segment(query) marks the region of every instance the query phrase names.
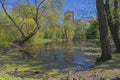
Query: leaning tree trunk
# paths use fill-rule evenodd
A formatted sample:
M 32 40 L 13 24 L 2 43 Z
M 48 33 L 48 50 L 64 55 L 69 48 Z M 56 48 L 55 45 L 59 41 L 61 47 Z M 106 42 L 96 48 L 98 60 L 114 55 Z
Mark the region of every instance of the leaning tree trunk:
M 20 40 L 16 40 L 12 43 L 14 43 L 21 46 L 22 45 L 31 38 L 35 35 L 40 28 L 41 27 L 36 27 L 30 34 Z
M 16 45 L 21 45 L 28 41 L 29 39 L 35 35 L 40 28 L 39 22 L 38 19 L 39 15 L 38 17 L 39 13 L 39 8 L 41 7 L 42 3 L 46 2 L 44 1 L 46 0 L 43 0 L 40 2 L 39 3 L 35 0 L 35 4 L 36 12 L 34 13 L 36 13 L 34 18 L 32 19 L 35 21 L 36 25 L 35 29 L 32 30 L 34 31 L 32 31 L 27 35 L 25 37 L 24 31 L 20 28 L 23 27 L 19 25 L 21 24 L 17 24 L 15 20 L 10 16 L 5 7 L 5 1 L 7 0 L 0 0 L 1 7 L 2 7 L 4 12 L 5 12 L 6 15 L 11 21 L 15 26 L 20 33 L 22 37 L 21 38 L 21 39 L 13 41 L 13 43 L 18 44 Z M 29 5 L 29 0 L 28 3 Z
M 111 13 L 110 8 L 109 0 L 106 0 L 106 10 L 107 16 L 106 14 L 108 23 L 110 29 L 113 40 L 115 44 L 117 54 L 118 53 L 120 53 L 120 43 L 119 30 L 119 25 L 120 21 L 119 23 L 118 9 L 118 0 L 114 0 L 114 9 L 113 13 Z M 111 15 L 114 14 L 113 16 Z
M 96 0 L 96 4 L 98 16 L 99 25 L 100 39 L 101 44 L 102 52 L 101 56 L 100 61 L 103 62 L 112 58 L 111 54 L 111 50 L 109 38 L 107 25 L 105 12 L 104 11 L 104 4 L 103 0 Z

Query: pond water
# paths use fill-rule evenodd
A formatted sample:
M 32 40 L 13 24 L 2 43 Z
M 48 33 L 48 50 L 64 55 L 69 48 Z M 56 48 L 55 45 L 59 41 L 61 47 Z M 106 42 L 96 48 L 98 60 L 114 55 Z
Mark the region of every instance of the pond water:
M 33 45 L 28 45 L 28 46 L 24 48 L 28 50 L 26 51 L 30 51 L 28 52 L 35 57 L 33 58 L 38 62 L 34 64 L 33 64 L 31 60 L 31 65 L 40 66 L 42 66 L 38 68 L 41 69 L 45 72 L 49 72 L 53 70 L 55 70 L 59 72 L 66 73 L 64 72 L 68 73 L 70 71 L 74 72 L 81 71 L 93 66 L 94 64 L 95 58 L 96 58 L 95 56 L 87 55 L 86 54 L 86 46 L 87 48 L 86 43 L 88 42 L 82 41 L 74 41 L 72 42 L 64 42 L 48 43 L 39 45 L 31 44 Z
M 37 75 L 37 78 L 48 78 L 52 76 L 56 76 L 61 77 L 68 76 L 69 74 L 73 74 L 76 72 L 85 70 L 93 66 L 94 66 L 95 60 L 97 56 L 92 54 L 94 54 L 99 53 L 100 48 L 99 48 L 92 44 L 88 42 L 84 41 L 73 41 L 69 42 L 54 42 L 42 44 L 37 44 L 33 43 L 31 44 L 27 44 L 24 46 L 11 51 L 5 55 L 1 58 L 0 59 L 4 64 L 2 65 L 6 66 L 5 69 L 6 73 L 7 73 L 13 76 L 18 77 L 36 77 Z M 19 74 L 19 75 L 16 74 L 20 73 Z M 22 50 L 24 51 L 21 51 Z M 30 57 L 31 56 L 33 57 Z

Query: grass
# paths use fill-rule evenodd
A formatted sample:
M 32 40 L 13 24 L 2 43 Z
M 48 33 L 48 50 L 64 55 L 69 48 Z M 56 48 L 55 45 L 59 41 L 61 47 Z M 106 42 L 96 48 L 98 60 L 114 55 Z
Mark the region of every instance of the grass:
M 88 42 L 92 43 L 100 47 L 101 45 L 100 40 L 98 39 L 89 39 Z M 110 41 L 111 46 L 114 46 L 114 42 L 115 41 L 111 40 Z
M 46 43 L 53 42 L 49 39 L 44 39 L 34 38 L 33 41 L 33 43 L 41 44 L 42 43 Z
M 82 78 L 84 80 L 84 79 L 87 80 L 120 80 L 120 54 L 113 54 L 113 58 L 112 59 L 101 64 L 97 65 L 94 67 L 88 69 L 84 71 L 78 72 L 74 74 L 74 77 L 79 78 L 77 79 Z
M 91 43 L 92 43 L 100 47 L 101 45 L 99 40 L 97 39 L 91 39 L 87 41 Z
M 99 73 L 99 76 L 102 76 L 104 78 L 108 77 L 111 78 L 120 77 L 120 54 L 113 54 L 113 58 L 110 60 L 95 67 L 95 71 L 96 69 Z
M 0 57 L 0 71 L 1 73 L 0 80 L 34 80 L 31 78 L 35 78 L 33 79 L 37 78 L 37 80 L 41 80 L 42 78 L 44 79 L 42 80 L 47 80 L 45 79 L 44 78 L 48 77 L 47 78 L 47 79 L 53 76 L 59 75 L 59 77 L 64 75 L 60 74 L 59 70 L 56 68 L 56 64 L 51 63 L 53 64 L 51 64 L 52 68 L 50 69 L 45 69 L 45 67 L 49 65 L 48 63 L 44 62 L 44 63 L 40 61 L 42 60 L 37 60 L 33 58 L 34 59 L 26 59 L 16 58 L 13 56 L 12 56 L 10 58 L 9 53 L 8 54 L 2 55 Z M 24 76 L 26 78 L 19 78 L 19 76 L 17 77 L 13 77 L 12 75 L 16 68 L 17 68 L 17 70 L 20 74 L 20 76 Z M 10 53 L 10 55 L 12 55 L 12 54 L 15 55 L 13 54 L 15 53 Z M 6 74 L 10 74 L 9 76 Z M 5 76 L 2 76 L 3 75 Z
M 64 41 L 66 40 L 60 39 L 55 40 L 47 39 L 42 39 L 38 38 L 34 38 L 30 40 L 27 42 L 38 44 L 42 44 L 52 42 L 59 42 Z M 2 41 L 1 43 L 0 41 L 0 47 L 7 47 L 11 45 L 15 45 L 11 42 L 6 42 Z
M 21 78 L 17 77 L 16 79 L 16 77 L 6 76 L 4 77 L 0 77 L 0 80 L 35 80 L 32 78 Z
M 47 39 L 34 38 L 35 39 L 32 39 L 31 43 L 40 44 L 42 44 L 52 42 L 59 42 L 64 41 L 66 40 L 60 39 L 55 40 Z
M 32 78 L 24 78 L 11 76 L 2 71 L 0 74 L 0 80 L 35 80 Z
M 37 80 L 42 80 L 41 76 L 39 75 L 41 74 L 44 75 L 43 77 L 50 76 L 51 77 L 62 77 L 60 76 L 64 77 L 66 75 L 64 74 L 60 74 L 60 71 L 55 68 L 54 68 L 50 70 L 46 70 L 43 68 L 47 66 L 47 64 L 45 63 L 41 65 L 43 66 L 40 66 L 40 62 L 41 62 L 40 60 L 28 59 L 21 59 L 15 60 L 12 56 L 12 60 L 9 55 L 5 54 L 6 55 L 1 55 L 0 58 L 0 80 L 33 80 L 37 78 L 40 78 Z M 86 77 L 90 78 L 88 74 L 90 73 L 94 75 L 91 77 L 99 77 L 103 79 L 104 80 L 109 80 L 114 78 L 115 79 L 120 78 L 120 54 L 113 54 L 113 58 L 110 60 L 94 67 L 84 71 L 76 73 L 76 75 L 78 78 L 78 79 L 82 80 L 82 78 L 78 76 L 83 76 L 83 74 L 87 74 L 85 75 Z M 32 74 L 37 71 L 39 73 L 41 73 L 39 74 L 37 74 L 33 76 L 26 78 L 28 77 L 23 78 L 11 76 L 6 73 L 12 72 L 14 71 L 16 67 L 17 67 L 20 72 L 28 71 L 28 73 Z M 92 47 L 88 45 L 87 49 L 86 47 L 87 52 L 86 50 L 86 55 L 97 55 L 101 53 L 98 51 L 97 50 L 99 49 L 97 48 L 101 49 L 98 47 L 94 46 Z M 46 43 L 50 41 L 52 40 L 45 40 L 45 42 L 42 38 L 42 40 L 37 39 L 35 40 L 39 42 L 35 42 L 38 43 Z M 4 42 L 2 43 L 1 41 L 0 45 L 3 46 L 9 46 L 11 43 Z M 99 41 L 96 40 L 96 42 L 91 40 L 91 42 L 95 42 L 97 45 Z M 69 53 L 66 53 L 65 56 L 70 56 Z M 43 78 L 43 80 L 54 80 L 52 79 L 45 79 Z M 54 67 L 57 67 L 55 66 L 57 65 L 53 64 Z M 97 52 L 94 52 L 93 50 L 97 51 Z M 1 63 L 4 63 L 2 66 Z M 92 80 L 96 80 L 94 79 L 92 79 Z M 57 76 L 55 75 L 58 74 Z M 60 79 L 55 79 L 58 80 Z M 50 77 L 46 77 L 48 78 Z M 87 79 L 89 80 L 91 80 L 89 79 Z M 92 52 L 89 52 L 90 51 Z
M 111 80 L 115 79 L 116 80 L 120 80 L 120 53 L 116 54 L 112 54 L 112 59 L 101 64 L 99 64 L 94 67 L 82 72 L 77 72 L 79 73 L 75 74 L 80 76 L 80 75 L 84 76 L 81 74 L 86 74 L 86 78 L 87 77 L 90 78 L 95 76 L 98 77 L 102 78 L 102 80 Z M 89 42 L 99 47 L 100 47 L 100 43 L 99 40 L 95 40 L 97 39 L 93 40 L 89 40 Z M 97 53 L 97 54 L 96 53 L 94 54 L 93 52 L 88 53 L 91 55 L 100 55 L 101 55 L 101 52 Z M 111 44 L 113 47 L 114 48 L 113 40 L 112 42 L 111 40 Z M 90 77 L 89 77 L 89 73 L 94 74 Z M 89 50 L 93 51 L 91 50 L 94 49 L 96 51 L 98 51 L 93 48 L 92 48 Z M 93 79 L 88 79 L 91 80 L 97 80 L 95 79 L 91 78 Z M 87 51 L 86 54 L 88 55 Z
M 7 47 L 13 44 L 12 42 L 0 42 L 0 47 Z

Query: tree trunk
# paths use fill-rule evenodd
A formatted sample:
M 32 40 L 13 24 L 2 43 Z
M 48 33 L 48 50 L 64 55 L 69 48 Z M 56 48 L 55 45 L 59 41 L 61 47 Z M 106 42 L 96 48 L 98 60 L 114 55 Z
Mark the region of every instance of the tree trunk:
M 36 10 L 35 18 L 32 19 L 35 21 L 35 22 L 37 26 L 36 26 L 34 30 L 27 35 L 25 37 L 25 35 L 22 29 L 21 28 L 22 26 L 18 25 L 20 24 L 17 24 L 15 20 L 10 16 L 5 7 L 5 1 L 7 0 L 0 0 L 0 4 L 1 4 L 4 11 L 6 15 L 12 22 L 20 33 L 22 37 L 20 40 L 16 40 L 12 42 L 18 45 L 21 45 L 28 41 L 29 39 L 35 35 L 40 28 L 39 26 L 38 17 L 39 13 L 39 9 L 41 5 L 41 4 L 45 2 L 45 0 L 43 0 L 40 2 L 39 3 L 35 0 L 35 4 Z M 28 2 L 29 4 L 29 1 Z M 37 6 L 37 4 L 38 4 L 38 5 Z
M 14 43 L 21 46 L 22 45 L 32 37 L 35 35 L 40 28 L 41 27 L 36 27 L 30 34 L 20 40 L 17 40 L 12 43 Z
M 65 36 L 67 42 L 68 40 L 67 29 L 63 30 L 65 31 Z
M 7 16 L 15 26 L 17 29 L 21 34 L 21 38 L 24 38 L 25 36 L 25 34 L 24 33 L 16 23 L 12 17 L 10 16 L 5 8 L 5 7 L 4 3 L 0 0 L 0 2 L 4 11 Z
M 104 9 L 104 4 L 103 0 L 96 0 L 96 4 L 98 16 L 99 25 L 100 39 L 101 44 L 102 52 L 101 56 L 100 61 L 103 62 L 112 58 L 111 54 L 111 50 L 109 38 L 107 25 L 105 12 Z
M 114 0 L 114 12 L 113 10 L 114 16 L 112 16 L 112 14 L 110 10 L 110 7 L 109 0 L 106 0 L 106 10 L 107 16 L 106 14 L 108 23 L 110 29 L 113 40 L 115 44 L 117 54 L 118 53 L 120 53 L 120 43 L 119 30 L 119 22 L 118 9 L 118 0 Z

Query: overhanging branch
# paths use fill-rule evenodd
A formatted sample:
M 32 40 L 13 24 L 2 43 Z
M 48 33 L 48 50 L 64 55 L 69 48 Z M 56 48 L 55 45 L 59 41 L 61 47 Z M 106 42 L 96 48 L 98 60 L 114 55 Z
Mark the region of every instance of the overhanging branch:
M 3 2 L 0 0 L 0 2 L 4 11 L 7 16 L 12 22 L 21 34 L 23 39 L 25 36 L 25 34 L 24 33 L 16 23 L 13 18 L 9 15 L 5 7 L 5 3 L 4 5 L 5 1 L 5 0 Z

